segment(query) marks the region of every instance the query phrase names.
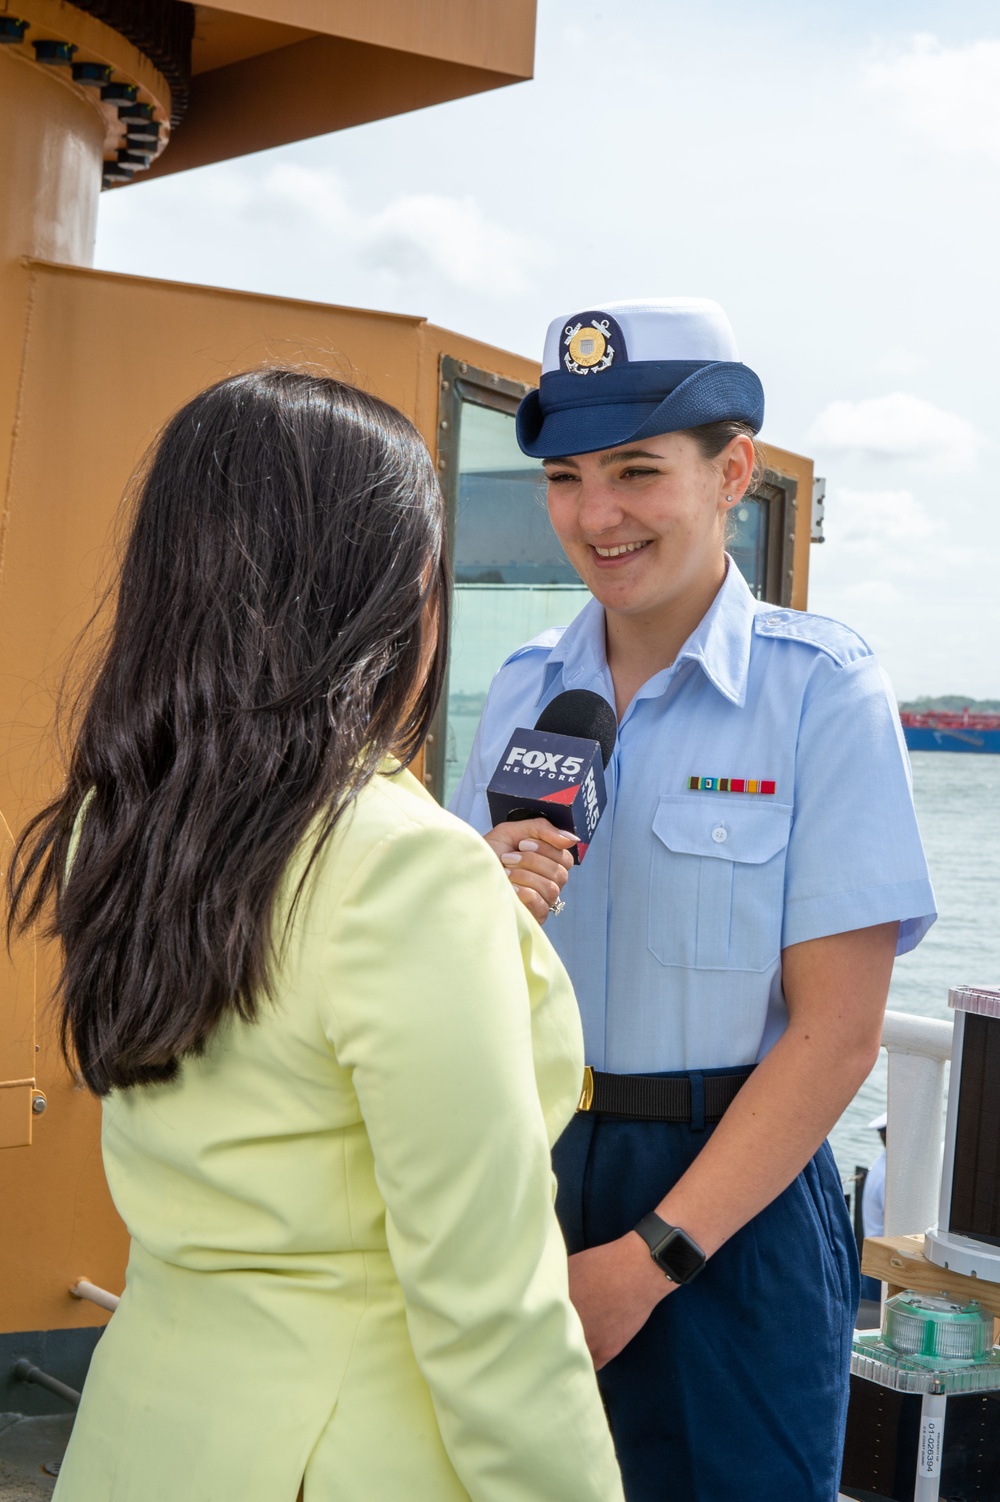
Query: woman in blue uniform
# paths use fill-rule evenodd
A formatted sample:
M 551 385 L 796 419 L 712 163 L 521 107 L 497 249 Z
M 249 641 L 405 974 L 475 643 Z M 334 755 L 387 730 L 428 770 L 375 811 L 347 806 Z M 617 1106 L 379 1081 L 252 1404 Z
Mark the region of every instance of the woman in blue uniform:
M 521 449 L 544 462 L 552 525 L 593 598 L 564 632 L 549 632 L 514 653 L 496 675 L 454 810 L 486 834 L 527 906 L 544 921 L 576 985 L 592 1074 L 579 1111 L 555 1149 L 559 1212 L 571 1257 L 571 1288 L 599 1374 L 630 1502 L 833 1501 L 837 1494 L 858 1271 L 851 1227 L 826 1136 L 874 1064 L 894 955 L 913 949 L 935 918 L 934 903 L 912 805 L 906 755 L 890 691 L 868 646 L 845 625 L 757 601 L 724 550 L 728 515 L 753 485 L 764 399 L 758 378 L 740 361 L 722 308 L 697 298 L 591 308 L 549 326 L 541 382 L 517 414 Z M 568 841 L 541 823 L 490 827 L 485 788 L 514 726 L 533 724 L 546 704 L 568 688 L 598 691 L 616 708 L 620 732 L 608 770 L 609 804 L 583 864 L 566 879 Z

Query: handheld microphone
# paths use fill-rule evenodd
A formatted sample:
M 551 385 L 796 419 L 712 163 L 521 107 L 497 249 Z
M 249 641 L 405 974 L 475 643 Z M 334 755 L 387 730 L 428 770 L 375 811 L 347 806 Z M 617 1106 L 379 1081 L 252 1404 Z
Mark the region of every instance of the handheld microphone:
M 613 708 L 599 694 L 585 690 L 571 690 L 558 695 L 540 716 L 534 729 L 516 728 L 486 790 L 493 825 L 544 816 L 556 827 L 578 837 L 572 852 L 575 863 L 582 861 L 607 802 L 604 769 L 612 753 L 617 735 L 617 723 Z

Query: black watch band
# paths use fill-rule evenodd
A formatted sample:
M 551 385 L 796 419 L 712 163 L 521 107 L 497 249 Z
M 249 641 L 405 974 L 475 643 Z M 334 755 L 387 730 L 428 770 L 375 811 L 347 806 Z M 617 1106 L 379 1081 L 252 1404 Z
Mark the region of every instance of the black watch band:
M 653 1261 L 670 1280 L 681 1285 L 689 1283 L 703 1268 L 707 1259 L 703 1250 L 683 1230 L 664 1221 L 655 1212 L 651 1212 L 640 1220 L 634 1229 L 648 1245 Z

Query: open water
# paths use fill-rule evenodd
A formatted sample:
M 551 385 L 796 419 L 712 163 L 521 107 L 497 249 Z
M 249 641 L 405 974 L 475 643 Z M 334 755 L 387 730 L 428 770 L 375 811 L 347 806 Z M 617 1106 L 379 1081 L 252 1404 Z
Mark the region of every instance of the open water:
M 947 1004 L 949 987 L 964 984 L 1000 985 L 1000 756 L 945 752 L 912 752 L 911 758 L 915 804 L 936 894 L 939 918 L 917 949 L 896 961 L 888 1005 L 891 1009 L 937 1018 L 951 1017 Z M 831 1135 L 831 1143 L 845 1184 L 857 1165 L 868 1165 L 880 1149 L 879 1138 L 866 1124 L 886 1106 L 886 1056 L 883 1050 L 874 1070 Z

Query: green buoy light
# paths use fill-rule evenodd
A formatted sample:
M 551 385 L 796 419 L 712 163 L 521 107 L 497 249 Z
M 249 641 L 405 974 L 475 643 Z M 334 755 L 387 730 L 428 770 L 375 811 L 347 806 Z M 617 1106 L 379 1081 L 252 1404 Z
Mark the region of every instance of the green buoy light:
M 993 1320 L 975 1301 L 963 1304 L 945 1298 L 907 1292 L 895 1296 L 886 1302 L 883 1326 L 883 1340 L 893 1351 L 935 1368 L 944 1363 L 983 1361 L 992 1346 Z
M 993 1317 L 974 1301 L 963 1303 L 948 1297 L 905 1291 L 886 1301 L 880 1332 L 854 1335 L 851 1369 L 854 1374 L 903 1392 L 950 1393 L 1000 1390 L 1000 1350 L 993 1347 Z

